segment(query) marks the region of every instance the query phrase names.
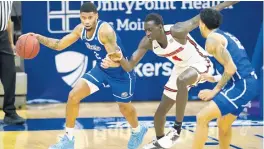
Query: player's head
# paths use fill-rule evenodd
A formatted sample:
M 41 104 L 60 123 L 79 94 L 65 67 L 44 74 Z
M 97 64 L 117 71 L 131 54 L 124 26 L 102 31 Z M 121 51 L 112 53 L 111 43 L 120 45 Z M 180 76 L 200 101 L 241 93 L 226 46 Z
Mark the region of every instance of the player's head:
M 151 13 L 147 15 L 145 19 L 144 25 L 144 29 L 149 40 L 157 40 L 155 39 L 160 38 L 160 36 L 164 30 L 163 28 L 163 24 L 164 25 L 162 16 L 158 15 L 160 14 L 155 13 Z
M 213 9 L 210 9 L 209 8 L 202 10 L 200 13 L 200 23 L 199 25 L 200 31 L 203 37 L 207 37 L 207 33 L 214 29 L 218 28 L 221 25 L 222 21 L 222 16 L 220 12 Z
M 81 22 L 85 27 L 87 31 L 91 30 L 96 27 L 98 16 L 97 8 L 93 3 L 89 2 L 87 2 L 83 4 L 80 9 L 80 16 Z

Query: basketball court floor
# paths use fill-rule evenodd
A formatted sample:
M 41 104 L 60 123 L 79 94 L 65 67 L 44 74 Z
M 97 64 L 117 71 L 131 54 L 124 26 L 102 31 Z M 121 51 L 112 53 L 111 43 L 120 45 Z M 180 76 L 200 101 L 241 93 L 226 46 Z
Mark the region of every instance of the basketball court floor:
M 0 149 L 47 149 L 50 145 L 55 143 L 64 134 L 65 118 L 65 104 L 51 104 L 49 105 L 31 105 L 27 106 L 26 110 L 18 110 L 18 113 L 25 118 L 27 118 L 27 122 L 22 126 L 8 126 L 0 123 Z M 128 124 L 118 111 L 118 106 L 114 103 L 82 103 L 79 117 L 76 124 L 75 139 L 75 149 L 126 149 L 127 144 L 130 134 L 130 129 L 127 129 Z M 230 149 L 263 149 L 263 122 L 255 118 L 250 118 L 250 115 L 245 115 L 244 119 L 237 120 L 233 125 L 233 135 Z M 206 106 L 207 103 L 203 102 L 189 102 L 186 109 L 186 116 L 182 134 L 180 139 L 176 146 L 171 149 L 187 149 L 191 148 L 194 135 L 195 125 L 195 116 L 202 107 Z M 157 102 L 141 102 L 134 104 L 138 112 L 140 123 L 144 123 L 150 127 L 145 137 L 141 147 L 151 141 L 155 134 L 153 126 L 153 115 L 159 103 Z M 210 123 L 209 136 L 205 148 L 208 149 L 218 149 L 218 131 L 217 133 L 216 121 Z M 173 125 L 175 118 L 175 106 L 168 114 L 166 125 L 166 132 Z M 0 115 L 0 119 L 3 119 L 4 114 L 1 110 Z

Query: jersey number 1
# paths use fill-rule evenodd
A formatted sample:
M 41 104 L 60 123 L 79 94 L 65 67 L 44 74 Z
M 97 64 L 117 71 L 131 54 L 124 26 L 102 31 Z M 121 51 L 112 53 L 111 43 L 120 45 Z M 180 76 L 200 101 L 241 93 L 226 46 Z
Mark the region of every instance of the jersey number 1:
M 177 55 L 173 56 L 172 58 L 177 61 L 181 61 L 183 60 L 178 57 L 177 56 Z

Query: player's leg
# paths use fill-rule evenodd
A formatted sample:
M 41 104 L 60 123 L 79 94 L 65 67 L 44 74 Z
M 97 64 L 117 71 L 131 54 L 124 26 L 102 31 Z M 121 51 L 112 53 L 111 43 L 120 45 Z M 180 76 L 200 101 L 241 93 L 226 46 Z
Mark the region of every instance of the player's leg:
M 228 89 L 222 94 L 227 98 L 223 101 L 228 101 L 230 106 L 231 105 L 233 104 L 237 107 L 232 109 L 234 110 L 230 110 L 230 114 L 229 114 L 218 119 L 219 139 L 219 141 L 220 149 L 224 149 L 229 148 L 231 142 L 232 132 L 232 124 L 243 110 L 244 109 L 242 105 L 245 105 L 252 99 L 257 95 L 257 82 L 255 78 L 251 77 L 252 78 L 245 79 L 238 82 Z M 229 103 L 231 102 L 232 104 Z M 231 109 L 233 108 L 228 108 Z
M 175 67 L 174 67 L 172 71 L 172 73 L 169 79 L 164 88 L 164 90 L 161 102 L 157 110 L 156 111 L 154 118 L 154 123 L 156 134 L 156 139 L 155 139 L 148 144 L 144 146 L 145 149 L 160 148 L 165 145 L 170 144 L 171 147 L 176 141 L 179 137 L 179 136 L 175 129 L 171 129 L 167 134 L 165 137 L 164 131 L 164 127 L 166 119 L 166 115 L 167 113 L 175 103 L 176 98 L 177 94 L 177 87 L 176 82 L 179 74 L 180 74 L 186 70 L 187 69 L 183 69 Z M 166 141 L 161 141 L 162 144 L 161 145 L 158 141 L 160 140 L 164 140 Z M 172 136 L 175 139 L 171 139 Z M 173 140 L 172 142 L 170 141 Z
M 78 117 L 79 111 L 79 107 L 81 100 L 99 90 L 100 85 L 101 87 L 102 78 L 103 80 L 102 74 L 99 69 L 96 67 L 91 70 L 91 71 L 87 73 L 80 79 L 79 79 L 77 83 L 71 91 L 70 90 L 66 107 L 66 133 L 64 137 L 56 144 L 50 147 L 49 149 L 59 149 L 66 148 L 73 149 L 74 147 L 74 129 L 76 118 Z
M 221 117 L 221 113 L 217 105 L 214 101 L 210 101 L 209 105 L 202 109 L 198 114 L 196 118 L 197 122 L 195 134 L 192 148 L 195 149 L 203 149 L 206 141 L 208 137 L 208 123 L 212 120 Z
M 180 135 L 181 131 L 182 122 L 184 117 L 185 108 L 188 100 L 188 86 L 189 86 L 196 83 L 199 77 L 197 70 L 191 67 L 190 67 L 186 69 L 177 69 L 178 73 L 172 75 L 176 76 L 174 83 L 173 81 L 177 93 L 175 97 L 169 97 L 172 98 L 172 99 L 176 97 L 176 120 L 172 129 L 163 137 L 158 140 L 158 144 L 164 148 L 171 148 L 177 141 Z
M 147 144 L 142 148 L 147 149 L 160 149 L 164 148 L 158 143 L 158 140 L 164 137 L 165 136 L 164 131 L 165 124 L 166 120 L 166 115 L 168 112 L 172 107 L 175 103 L 175 98 L 173 99 L 170 97 L 176 97 L 176 90 L 175 92 L 171 91 L 173 90 L 169 91 L 165 89 L 160 103 L 155 113 L 154 118 L 154 124 L 156 135 L 156 137 L 149 143 Z
M 188 99 L 188 86 L 195 84 L 197 81 L 199 76 L 197 70 L 191 67 L 190 67 L 187 69 L 179 75 L 176 82 L 178 91 L 177 93 L 176 100 L 176 120 L 174 125 L 174 129 L 176 129 L 178 134 L 180 134 L 181 130 L 181 127 L 184 116 L 186 106 Z
M 230 145 L 232 136 L 232 124 L 237 118 L 238 117 L 232 114 L 228 114 L 228 115 L 221 117 L 217 119 L 218 128 L 219 136 L 219 143 L 220 149 L 228 149 Z
M 127 76 L 127 80 L 121 80 L 123 81 L 117 80 L 108 79 L 108 81 L 112 89 L 113 93 L 113 95 L 115 98 L 119 107 L 119 109 L 121 113 L 126 119 L 132 128 L 132 130 L 136 130 L 139 127 L 137 113 L 135 108 L 131 102 L 132 98 L 133 98 L 135 83 L 135 75 L 132 73 L 126 73 L 125 76 Z
M 172 99 L 165 94 L 163 94 L 162 97 L 161 101 L 155 113 L 154 118 L 154 124 L 156 135 L 157 140 L 163 137 L 164 135 L 164 128 L 166 120 L 166 115 L 168 112 L 172 107 L 175 103 L 175 100 Z M 176 92 L 175 93 L 176 95 Z
M 207 106 L 198 113 L 197 118 L 197 122 L 195 134 L 192 148 L 195 149 L 202 149 L 208 137 L 208 125 L 211 120 L 219 118 L 235 111 L 238 111 L 239 109 L 239 105 L 238 105 L 231 100 L 227 95 L 226 91 L 227 92 L 230 92 L 231 94 L 235 94 L 239 95 L 241 92 L 239 88 L 239 90 L 234 86 L 232 86 L 228 84 L 227 86 L 226 84 L 226 89 L 224 89 L 226 92 L 222 92 L 222 91 L 216 95 L 213 99 L 213 101 L 210 101 L 209 105 Z
M 164 127 L 166 119 L 166 115 L 175 103 L 176 98 L 177 94 L 177 87 L 176 82 L 178 77 L 180 73 L 184 72 L 185 69 L 177 68 L 179 67 L 174 66 L 170 77 L 164 88 L 162 99 L 157 110 L 156 111 L 154 118 L 154 123 L 156 135 L 157 140 L 161 139 L 164 135 Z
M 190 86 L 197 84 L 199 81 L 201 72 L 202 73 L 207 73 L 212 70 L 211 64 L 209 60 L 206 60 L 200 63 L 196 63 L 187 68 L 176 68 L 176 72 L 177 72 L 175 76 L 177 76 L 174 82 L 175 85 L 177 89 L 176 100 L 176 120 L 173 129 L 170 130 L 166 135 L 166 136 L 158 140 L 158 143 L 165 148 L 169 148 L 173 146 L 177 141 L 179 137 L 181 132 L 181 128 L 185 110 L 188 99 L 188 92 L 190 88 Z
M 131 102 L 132 98 L 133 98 L 135 82 L 135 74 L 132 72 L 128 73 L 125 73 L 123 77 L 127 79 L 123 80 L 114 80 L 110 78 L 108 80 L 113 92 L 113 95 L 118 103 L 119 109 L 122 114 L 126 119 L 132 128 L 131 131 L 131 136 L 128 143 L 128 149 L 135 149 L 139 147 L 139 146 L 142 142 L 147 130 L 146 126 L 141 125 L 138 123 L 138 119 L 136 111 L 134 107 Z
M 136 130 L 139 126 L 138 121 L 137 113 L 135 108 L 131 102 L 127 103 L 118 102 L 119 109 L 122 114 L 126 119 L 132 128 L 132 130 Z
M 93 90 L 97 91 L 98 89 L 98 87 L 92 83 L 82 78 L 80 79 L 79 79 L 77 83 L 74 87 L 70 92 L 69 94 L 67 103 L 66 108 L 66 127 L 69 128 L 74 128 L 76 119 L 77 118 L 79 113 L 79 109 L 80 101 L 91 94 L 91 87 L 95 88 L 97 88 Z M 90 83 L 87 83 L 88 82 Z

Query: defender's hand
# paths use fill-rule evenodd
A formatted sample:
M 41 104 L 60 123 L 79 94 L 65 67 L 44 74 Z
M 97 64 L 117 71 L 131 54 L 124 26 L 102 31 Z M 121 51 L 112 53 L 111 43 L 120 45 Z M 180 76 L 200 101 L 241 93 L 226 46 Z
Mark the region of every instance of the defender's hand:
M 109 57 L 109 59 L 115 62 L 119 62 L 123 57 L 122 51 L 118 50 L 120 51 L 118 51 L 111 53 L 107 54 L 107 57 Z
M 205 73 L 206 74 L 201 74 L 200 78 L 201 76 L 201 81 L 207 81 L 213 83 L 217 82 L 216 81 L 214 77 L 215 76 L 213 76 L 209 74 Z
M 109 56 L 107 56 L 102 60 L 101 67 L 106 69 L 110 67 L 119 67 L 120 65 L 120 63 L 115 62 L 110 59 Z
M 198 95 L 199 98 L 204 101 L 208 101 L 213 99 L 215 97 L 216 93 L 216 92 L 213 91 L 215 90 L 203 89 L 205 90 L 201 90 Z

